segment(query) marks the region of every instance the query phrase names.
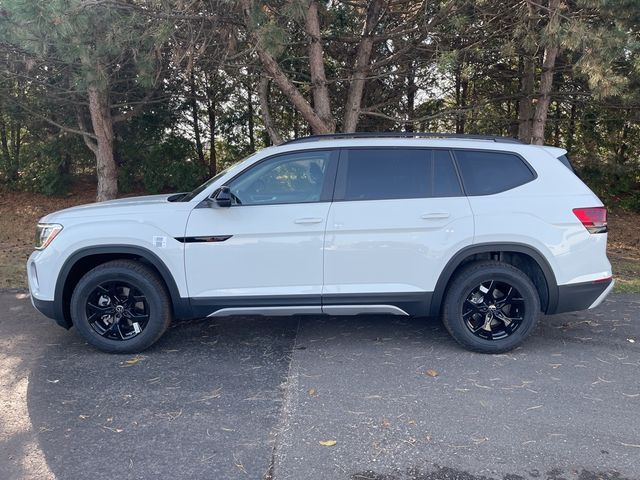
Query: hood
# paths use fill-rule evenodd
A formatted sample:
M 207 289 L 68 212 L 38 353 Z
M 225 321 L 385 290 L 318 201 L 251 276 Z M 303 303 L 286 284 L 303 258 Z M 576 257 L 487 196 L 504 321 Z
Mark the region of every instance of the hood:
M 160 195 L 155 195 L 124 198 L 120 199 L 81 205 L 61 210 L 47 215 L 40 220 L 44 223 L 50 223 L 57 222 L 65 218 L 88 217 L 108 215 L 117 215 L 122 214 L 131 215 L 137 213 L 151 213 L 177 204 L 168 201 L 168 198 L 175 194 L 162 194 Z

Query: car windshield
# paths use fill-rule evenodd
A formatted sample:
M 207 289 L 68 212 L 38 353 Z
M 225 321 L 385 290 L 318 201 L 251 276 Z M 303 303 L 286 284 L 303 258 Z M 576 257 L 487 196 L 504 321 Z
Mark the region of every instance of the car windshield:
M 188 193 L 178 200 L 181 202 L 186 202 L 190 201 L 194 198 L 213 183 L 227 173 L 228 168 L 223 170 L 192 191 Z

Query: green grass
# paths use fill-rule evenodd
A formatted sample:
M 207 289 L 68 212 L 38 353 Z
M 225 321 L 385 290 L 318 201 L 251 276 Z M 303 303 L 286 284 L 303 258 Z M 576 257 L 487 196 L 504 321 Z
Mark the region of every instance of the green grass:
M 630 258 L 626 256 L 616 255 L 610 255 L 610 259 L 613 266 L 614 276 L 616 283 L 614 288 L 614 292 L 619 293 L 629 293 L 640 294 L 640 259 L 634 258 Z

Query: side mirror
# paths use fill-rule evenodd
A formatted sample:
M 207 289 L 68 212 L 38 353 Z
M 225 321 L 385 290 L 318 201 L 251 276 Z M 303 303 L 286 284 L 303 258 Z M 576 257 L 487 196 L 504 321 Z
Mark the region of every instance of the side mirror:
M 216 195 L 214 199 L 217 206 L 226 208 L 232 206 L 232 197 L 228 186 L 222 186 Z

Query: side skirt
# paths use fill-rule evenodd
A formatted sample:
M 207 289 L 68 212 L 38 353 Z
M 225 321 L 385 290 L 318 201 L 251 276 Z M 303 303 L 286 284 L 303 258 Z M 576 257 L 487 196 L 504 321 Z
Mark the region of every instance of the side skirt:
M 325 295 L 263 296 L 190 298 L 193 318 L 228 316 L 249 316 L 253 315 L 276 316 L 287 316 L 305 314 L 317 315 L 321 314 L 334 315 L 381 314 L 408 316 L 423 316 L 428 314 L 431 302 L 432 292 L 407 293 L 342 295 Z

